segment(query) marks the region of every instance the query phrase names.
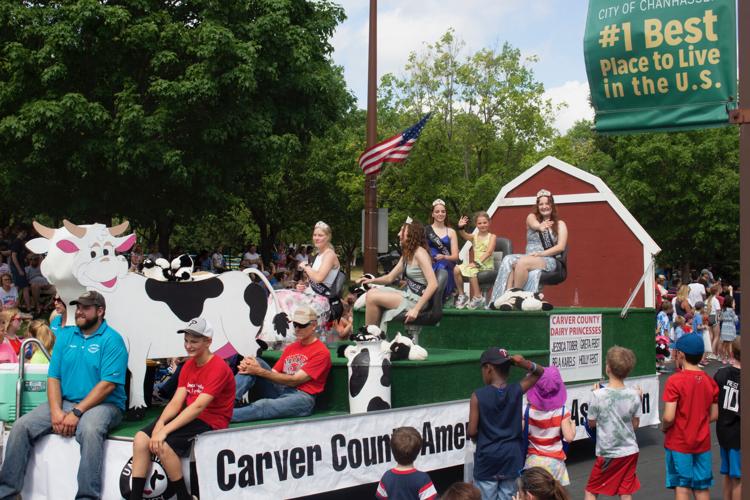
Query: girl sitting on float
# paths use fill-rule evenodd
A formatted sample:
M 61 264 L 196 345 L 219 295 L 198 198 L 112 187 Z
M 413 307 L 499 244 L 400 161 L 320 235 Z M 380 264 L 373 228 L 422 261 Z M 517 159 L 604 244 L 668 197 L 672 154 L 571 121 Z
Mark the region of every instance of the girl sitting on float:
M 468 217 L 464 216 L 460 219 L 458 225 L 459 233 L 464 239 L 472 242 L 473 252 L 473 260 L 455 267 L 454 275 L 458 291 L 458 295 L 455 305 L 459 310 L 467 306 L 471 309 L 475 309 L 484 305 L 484 300 L 482 296 L 477 275 L 482 271 L 492 270 L 494 267 L 493 254 L 495 250 L 496 239 L 495 235 L 489 232 L 489 215 L 481 210 L 474 215 L 473 222 L 478 231 L 475 235 L 463 231 L 468 222 Z M 463 292 L 464 278 L 469 278 L 471 301 Z
M 565 222 L 558 218 L 557 211 L 553 196 L 549 191 L 542 189 L 537 193 L 535 210 L 527 216 L 526 222 L 527 228 L 527 237 L 526 254 L 513 254 L 504 257 L 492 290 L 491 304 L 506 291 L 512 288 L 521 288 L 526 291 L 534 292 L 538 291 L 541 271 L 552 271 L 557 267 L 556 256 L 562 253 L 567 246 L 568 232 Z
M 424 230 L 432 260 L 432 268 L 435 273 L 444 268 L 448 273 L 448 279 L 443 296 L 446 301 L 453 293 L 456 288 L 456 283 L 454 279 L 454 269 L 459 258 L 458 243 L 456 231 L 450 227 L 445 202 L 439 198 L 432 202 L 432 211 L 430 215 L 429 223 Z
M 424 227 L 417 221 L 408 218 L 399 231 L 399 239 L 402 250 L 402 256 L 391 271 L 386 275 L 375 278 L 363 278 L 357 281 L 361 284 L 390 284 L 400 279 L 405 279 L 407 286 L 403 291 L 387 287 L 371 289 L 366 293 L 365 320 L 367 325 L 379 324 L 382 331 L 386 330 L 388 322 L 403 312 L 406 313 L 404 322 L 408 323 L 416 319 L 421 311 L 428 303 L 437 289 L 437 281 L 430 256 L 425 248 L 426 244 Z

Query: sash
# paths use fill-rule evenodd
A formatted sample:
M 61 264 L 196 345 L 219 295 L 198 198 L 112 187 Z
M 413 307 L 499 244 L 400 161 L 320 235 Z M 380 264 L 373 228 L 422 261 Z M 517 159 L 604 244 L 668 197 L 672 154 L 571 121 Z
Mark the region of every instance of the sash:
M 415 281 L 408 277 L 404 277 L 408 288 L 413 292 L 421 296 L 424 292 L 426 288 L 426 285 Z
M 444 255 L 450 255 L 450 249 L 446 248 L 442 241 L 435 232 L 431 225 L 425 226 L 425 234 L 427 238 L 438 251 Z
M 420 296 L 423 295 L 427 285 L 417 282 L 406 275 L 406 263 L 404 263 L 402 274 L 402 278 L 406 283 L 408 288 L 414 293 Z
M 328 299 L 330 308 L 329 321 L 336 321 L 341 318 L 343 311 L 343 305 L 341 302 L 340 297 L 333 296 L 329 287 L 322 283 L 320 283 L 310 280 L 309 285 L 314 292 Z
M 325 297 L 331 297 L 331 292 L 329 287 L 322 283 L 320 283 L 310 280 L 309 283 L 310 288 L 316 293 Z
M 552 231 L 549 228 L 544 231 L 537 231 L 543 247 L 546 250 L 556 245 L 556 241 L 554 239 Z

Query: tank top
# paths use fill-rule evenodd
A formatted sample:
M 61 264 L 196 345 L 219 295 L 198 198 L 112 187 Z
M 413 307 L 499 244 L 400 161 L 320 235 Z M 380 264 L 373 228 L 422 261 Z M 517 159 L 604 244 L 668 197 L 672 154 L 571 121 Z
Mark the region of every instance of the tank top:
M 332 267 L 326 276 L 320 283 L 330 288 L 333 284 L 338 273 L 339 267 Z M 322 258 L 323 254 L 327 252 L 327 250 L 322 253 L 318 254 L 315 258 L 313 263 L 311 267 L 313 270 L 317 270 L 321 267 L 323 259 Z

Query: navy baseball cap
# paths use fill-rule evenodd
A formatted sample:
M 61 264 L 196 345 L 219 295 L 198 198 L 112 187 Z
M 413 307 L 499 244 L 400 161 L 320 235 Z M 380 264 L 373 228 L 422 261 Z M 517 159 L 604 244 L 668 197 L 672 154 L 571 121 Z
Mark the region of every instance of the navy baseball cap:
M 700 355 L 704 353 L 704 343 L 702 335 L 696 333 L 684 334 L 676 343 L 672 343 L 670 347 L 689 355 Z
M 484 351 L 480 358 L 480 364 L 484 365 L 484 364 L 488 363 L 494 365 L 499 366 L 506 363 L 511 361 L 506 350 L 498 347 L 491 347 Z

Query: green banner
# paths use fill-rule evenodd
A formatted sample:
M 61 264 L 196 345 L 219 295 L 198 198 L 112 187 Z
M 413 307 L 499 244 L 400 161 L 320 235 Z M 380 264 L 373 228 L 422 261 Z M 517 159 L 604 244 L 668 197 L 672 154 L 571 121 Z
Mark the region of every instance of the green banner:
M 631 132 L 651 130 L 681 130 L 724 125 L 728 124 L 728 110 L 736 108 L 737 90 L 737 29 L 735 0 L 590 0 L 584 40 L 584 52 L 592 103 L 596 113 L 595 128 L 601 132 Z

